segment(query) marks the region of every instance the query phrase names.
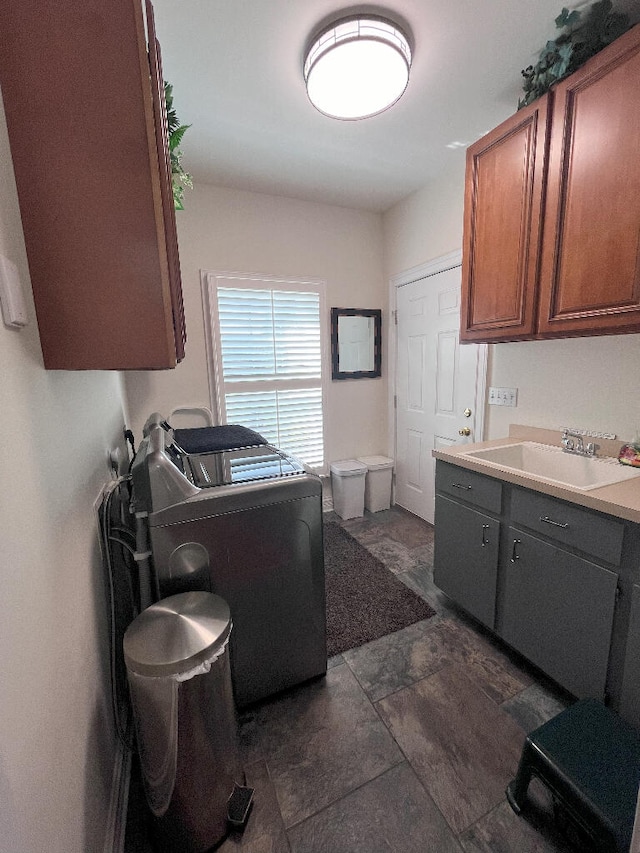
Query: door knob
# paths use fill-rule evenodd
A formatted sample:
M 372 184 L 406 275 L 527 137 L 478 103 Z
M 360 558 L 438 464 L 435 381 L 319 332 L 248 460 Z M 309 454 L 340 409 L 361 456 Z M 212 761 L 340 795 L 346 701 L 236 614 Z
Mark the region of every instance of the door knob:
M 471 433 L 471 429 L 468 427 L 463 427 L 465 428 L 461 428 L 458 432 L 460 436 L 469 436 Z
M 467 407 L 464 411 L 463 413 L 466 418 L 470 417 L 472 413 L 471 409 Z

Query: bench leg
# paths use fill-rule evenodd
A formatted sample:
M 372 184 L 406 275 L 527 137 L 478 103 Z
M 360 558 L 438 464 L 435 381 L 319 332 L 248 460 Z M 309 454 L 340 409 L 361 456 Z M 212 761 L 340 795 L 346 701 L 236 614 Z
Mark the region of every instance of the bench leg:
M 528 742 L 525 741 L 516 776 L 508 785 L 506 791 L 507 800 L 515 813 L 520 815 L 525 801 L 532 774 L 531 755 L 532 750 Z

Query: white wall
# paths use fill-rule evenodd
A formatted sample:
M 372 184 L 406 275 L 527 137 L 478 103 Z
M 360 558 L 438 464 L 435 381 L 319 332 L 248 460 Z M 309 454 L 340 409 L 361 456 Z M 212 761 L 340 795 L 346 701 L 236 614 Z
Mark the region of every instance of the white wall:
M 451 153 L 451 168 L 432 184 L 409 196 L 385 213 L 383 218 L 385 273 L 386 279 L 445 254 L 461 249 L 465 159 L 464 151 L 456 150 Z
M 500 387 L 518 387 L 518 406 L 514 409 L 489 406 L 489 420 L 490 438 L 507 435 L 509 422 L 561 430 L 566 426 L 613 433 L 624 440 L 631 440 L 640 430 L 640 396 L 633 390 L 638 384 L 637 376 L 640 363 L 640 335 L 619 335 L 574 339 L 502 344 L 493 346 L 493 367 L 490 384 Z
M 620 335 L 560 340 L 498 344 L 490 346 L 488 385 L 518 388 L 518 405 L 514 408 L 488 406 L 484 437 L 497 438 L 507 435 L 510 422 L 554 429 L 568 426 L 615 433 L 624 440 L 632 439 L 640 428 L 640 398 L 636 392 L 640 350 L 640 335 Z M 385 272 L 387 280 L 392 276 L 446 253 L 461 249 L 464 190 L 464 152 L 453 152 L 451 170 L 433 184 L 407 198 L 386 213 L 383 220 L 385 239 Z
M 104 595 L 93 503 L 107 475 L 106 452 L 118 442 L 122 429 L 121 382 L 118 374 L 50 372 L 43 370 L 4 116 L 0 103 L 0 252 L 17 264 L 29 303 L 30 325 L 21 331 L 7 329 L 0 321 L 0 399 L 2 403 L 2 448 L 0 502 L 0 534 L 2 585 L 0 600 L 0 848 L 3 853 L 85 853 L 102 850 L 113 768 L 115 742 L 109 702 L 107 640 Z
M 127 374 L 125 382 L 131 422 L 138 440 L 145 419 L 154 409 L 165 414 L 179 405 L 209 405 L 200 280 L 200 270 L 255 273 L 326 280 L 326 327 L 329 331 L 329 307 L 387 308 L 387 294 L 382 265 L 382 221 L 377 214 L 266 195 L 202 185 L 187 193 L 185 210 L 177 213 L 182 275 L 188 337 L 185 360 L 173 371 Z M 359 454 L 384 453 L 387 440 L 387 379 L 384 361 L 382 379 L 329 381 L 325 427 L 326 458 L 331 461 Z M 325 364 L 330 378 L 330 363 Z M 388 320 L 384 310 L 383 325 Z

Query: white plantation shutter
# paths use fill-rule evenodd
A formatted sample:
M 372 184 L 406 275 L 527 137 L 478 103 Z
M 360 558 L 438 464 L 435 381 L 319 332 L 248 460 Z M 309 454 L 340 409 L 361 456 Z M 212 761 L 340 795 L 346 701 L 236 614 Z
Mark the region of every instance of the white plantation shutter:
M 267 379 L 275 377 L 275 362 L 272 301 L 270 292 L 218 288 L 217 295 L 224 382 L 263 378 Z
M 321 361 L 319 299 L 318 293 L 288 292 L 269 290 L 263 291 L 217 287 L 218 311 L 223 368 L 225 382 L 283 378 L 321 378 Z
M 235 279 L 216 279 L 214 317 L 217 327 L 213 331 L 217 341 L 216 365 L 218 409 L 222 422 L 242 424 L 259 432 L 271 443 L 296 456 L 313 468 L 324 465 L 322 387 L 321 293 L 320 285 L 243 279 L 241 287 Z
M 228 393 L 226 397 L 227 422 L 248 426 L 261 434 L 270 442 L 297 457 L 312 467 L 320 467 L 323 463 L 322 393 L 320 388 L 255 392 L 245 394 Z

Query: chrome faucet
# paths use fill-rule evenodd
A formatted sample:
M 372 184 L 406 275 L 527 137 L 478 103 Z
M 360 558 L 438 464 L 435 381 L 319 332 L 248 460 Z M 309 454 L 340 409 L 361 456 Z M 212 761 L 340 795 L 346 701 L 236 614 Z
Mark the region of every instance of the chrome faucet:
M 566 428 L 563 430 L 561 442 L 564 452 L 573 453 L 579 455 L 592 457 L 596 455 L 599 445 L 589 441 L 586 446 L 584 446 L 582 434 Z

